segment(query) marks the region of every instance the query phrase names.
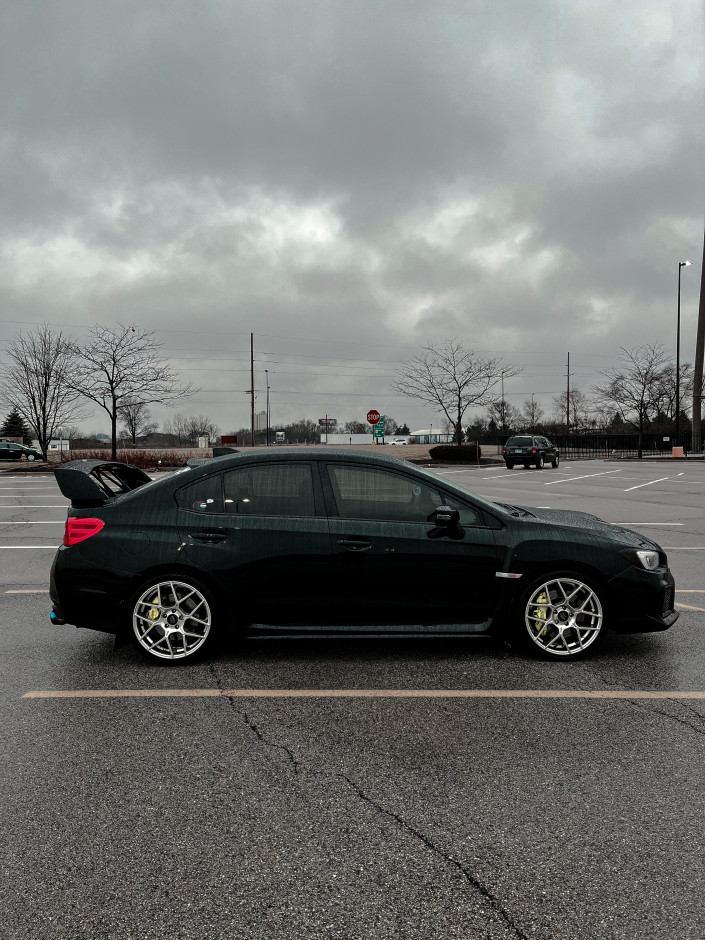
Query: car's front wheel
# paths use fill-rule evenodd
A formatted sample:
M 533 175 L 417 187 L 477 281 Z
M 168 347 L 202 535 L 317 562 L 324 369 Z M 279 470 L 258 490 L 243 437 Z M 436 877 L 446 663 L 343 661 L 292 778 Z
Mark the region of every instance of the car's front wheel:
M 27 460 L 29 461 L 33 461 L 36 459 L 34 454 L 28 454 L 27 456 Z
M 214 603 L 204 589 L 194 583 L 179 579 L 163 579 L 154 582 L 139 591 L 132 606 L 132 636 L 139 651 L 152 661 L 164 665 L 172 665 L 191 661 L 201 654 L 212 640 Z
M 557 468 L 559 465 L 560 459 L 559 454 L 556 454 L 554 458 L 552 459 L 551 463 L 553 468 Z
M 520 629 L 524 639 L 532 649 L 537 650 L 546 658 L 556 658 L 577 657 L 596 645 L 604 633 L 606 621 L 606 605 L 601 588 L 582 575 L 567 572 L 551 574 L 534 581 L 524 593 L 521 603 L 522 622 Z

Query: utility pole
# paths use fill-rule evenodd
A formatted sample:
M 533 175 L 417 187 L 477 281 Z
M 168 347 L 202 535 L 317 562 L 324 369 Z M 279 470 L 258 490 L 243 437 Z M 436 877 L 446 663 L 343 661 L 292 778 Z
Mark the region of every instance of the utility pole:
M 253 333 L 251 333 L 250 349 L 251 357 L 251 384 L 250 388 L 251 402 L 251 446 L 255 447 L 255 404 L 254 381 L 254 350 Z
M 269 447 L 270 443 L 269 436 L 270 438 L 270 387 L 269 383 L 268 370 L 265 370 L 266 384 L 266 446 Z
M 702 395 L 703 367 L 705 355 L 705 239 L 704 237 L 703 256 L 703 264 L 701 270 L 701 282 L 695 354 L 694 366 L 692 436 L 691 449 L 693 453 L 702 452 L 703 444 L 701 433 L 702 409 Z
M 566 414 L 566 436 L 569 436 L 570 426 L 570 354 L 568 351 L 567 358 L 567 381 Z

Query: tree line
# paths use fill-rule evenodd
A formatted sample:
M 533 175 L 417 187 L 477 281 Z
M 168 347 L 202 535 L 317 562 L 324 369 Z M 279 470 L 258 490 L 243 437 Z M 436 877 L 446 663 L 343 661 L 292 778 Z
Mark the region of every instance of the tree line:
M 106 412 L 110 422 L 112 458 L 117 456 L 118 422 L 122 419 L 136 429 L 146 415 L 145 410 L 151 403 L 169 404 L 193 394 L 195 388 L 180 383 L 178 375 L 160 356 L 160 346 L 153 331 L 143 330 L 134 325 L 94 326 L 83 345 L 44 323 L 35 330 L 20 335 L 5 345 L 6 361 L 0 365 L 0 393 L 33 432 L 45 459 L 50 440 L 56 437 L 60 429 L 73 426 L 75 422 L 85 417 L 89 402 Z
M 677 396 L 680 423 L 686 430 L 689 426 L 688 402 L 695 396 L 693 370 L 690 364 L 681 364 L 677 393 L 676 367 L 660 344 L 646 344 L 630 349 L 621 347 L 618 365 L 599 371 L 600 380 L 587 393 L 574 387 L 553 398 L 553 419 L 546 419 L 544 411 L 533 396 L 525 401 L 521 410 L 509 402 L 504 394 L 504 379 L 521 373 L 522 367 L 502 361 L 501 357 L 487 358 L 466 347 L 457 339 L 441 345 L 426 345 L 421 354 L 403 363 L 398 371 L 394 387 L 399 394 L 418 399 L 439 409 L 446 416 L 446 427 L 458 445 L 465 439 L 482 441 L 497 434 L 507 435 L 519 431 L 582 433 L 589 431 L 637 432 L 641 456 L 643 434 L 648 431 L 674 432 Z M 463 422 L 468 409 L 480 405 L 487 409 L 468 425 Z M 702 379 L 696 397 L 702 400 L 703 386 Z

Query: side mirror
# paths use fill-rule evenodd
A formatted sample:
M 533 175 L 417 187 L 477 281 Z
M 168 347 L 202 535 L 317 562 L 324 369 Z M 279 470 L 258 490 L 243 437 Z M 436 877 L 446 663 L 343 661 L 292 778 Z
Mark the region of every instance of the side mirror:
M 429 515 L 427 521 L 439 528 L 448 529 L 455 529 L 459 524 L 460 518 L 460 514 L 458 510 L 448 506 L 439 506 Z

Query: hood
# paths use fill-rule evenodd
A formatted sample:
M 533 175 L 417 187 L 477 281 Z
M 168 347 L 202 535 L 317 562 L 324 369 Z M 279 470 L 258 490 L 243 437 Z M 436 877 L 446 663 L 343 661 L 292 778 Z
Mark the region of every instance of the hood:
M 592 514 L 578 511 L 545 509 L 530 507 L 520 507 L 541 522 L 563 527 L 576 528 L 598 532 L 608 538 L 627 546 L 658 550 L 660 546 L 648 538 L 638 533 L 620 526 L 611 524 Z M 527 521 L 532 517 L 526 516 Z

